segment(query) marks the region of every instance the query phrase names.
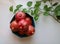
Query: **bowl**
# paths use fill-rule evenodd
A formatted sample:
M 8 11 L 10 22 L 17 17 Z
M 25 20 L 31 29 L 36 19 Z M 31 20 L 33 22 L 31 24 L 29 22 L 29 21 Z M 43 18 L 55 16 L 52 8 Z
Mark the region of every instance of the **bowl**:
M 26 13 L 25 13 L 27 17 L 29 17 L 32 21 L 32 25 L 35 29 L 35 25 L 34 20 L 32 16 Z M 22 35 L 21 35 L 16 32 L 14 32 L 11 30 L 14 34 L 22 38 L 24 37 L 28 37 L 26 34 Z M 13 23 L 11 22 L 15 20 L 15 15 L 14 15 L 10 22 L 11 23 Z

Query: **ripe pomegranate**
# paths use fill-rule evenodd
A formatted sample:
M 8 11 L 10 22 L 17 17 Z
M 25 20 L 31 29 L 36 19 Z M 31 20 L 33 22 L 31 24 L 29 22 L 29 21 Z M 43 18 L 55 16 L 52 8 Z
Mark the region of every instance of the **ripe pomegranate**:
M 19 29 L 18 33 L 21 35 L 24 35 L 26 33 L 22 30 L 24 29 Z
M 10 25 L 10 27 L 13 32 L 17 32 L 18 30 L 18 25 L 15 19 Z
M 22 19 L 22 20 L 18 22 L 19 30 L 21 30 L 25 32 L 28 28 L 28 25 L 26 21 L 24 20 L 26 19 Z
M 26 35 L 30 36 L 34 34 L 35 32 L 35 30 L 33 26 L 31 25 L 30 24 L 26 33 Z
M 20 11 L 16 13 L 15 19 L 18 21 L 25 18 L 26 16 L 27 15 L 23 12 Z
M 32 24 L 32 22 L 30 18 L 28 17 L 24 20 L 26 20 L 28 24 Z

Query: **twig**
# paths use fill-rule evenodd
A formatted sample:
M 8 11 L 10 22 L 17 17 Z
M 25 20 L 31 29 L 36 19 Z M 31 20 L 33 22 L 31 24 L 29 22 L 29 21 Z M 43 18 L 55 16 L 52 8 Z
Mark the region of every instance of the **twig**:
M 29 7 L 29 10 L 34 9 L 34 7 Z
M 59 20 L 52 15 L 48 14 L 56 20 L 56 21 L 60 23 Z

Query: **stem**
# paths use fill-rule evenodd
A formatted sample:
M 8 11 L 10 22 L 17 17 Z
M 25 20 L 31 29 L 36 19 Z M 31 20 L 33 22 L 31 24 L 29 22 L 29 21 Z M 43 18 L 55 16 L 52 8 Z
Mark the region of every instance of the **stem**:
M 30 7 L 29 10 L 34 9 L 34 7 Z
M 52 15 L 48 14 L 56 20 L 56 21 L 60 23 L 58 19 L 57 19 Z

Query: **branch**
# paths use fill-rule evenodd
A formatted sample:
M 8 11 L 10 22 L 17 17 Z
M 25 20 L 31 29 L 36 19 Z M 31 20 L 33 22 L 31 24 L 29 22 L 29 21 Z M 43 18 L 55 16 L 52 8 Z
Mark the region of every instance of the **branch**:
M 60 23 L 60 21 L 54 17 L 55 16 L 48 14 L 56 20 L 56 21 Z

